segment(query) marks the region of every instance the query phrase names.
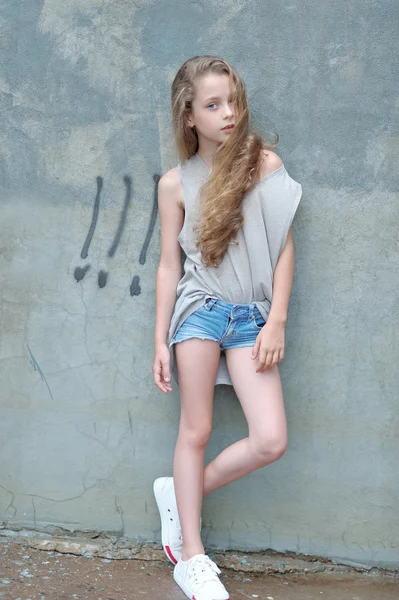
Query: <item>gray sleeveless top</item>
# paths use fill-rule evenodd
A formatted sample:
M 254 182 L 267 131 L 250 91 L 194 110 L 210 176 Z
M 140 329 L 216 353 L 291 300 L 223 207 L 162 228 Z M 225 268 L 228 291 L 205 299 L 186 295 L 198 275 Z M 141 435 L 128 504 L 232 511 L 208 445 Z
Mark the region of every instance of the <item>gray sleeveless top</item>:
M 186 318 L 206 302 L 206 298 L 218 298 L 230 303 L 239 304 L 255 303 L 265 320 L 270 312 L 272 298 L 273 274 L 279 257 L 285 245 L 288 233 L 302 194 L 302 186 L 290 177 L 284 165 L 260 179 L 256 185 L 244 198 L 242 207 L 244 222 L 237 234 L 238 245 L 230 243 L 219 267 L 206 267 L 202 265 L 199 251 L 196 247 L 193 226 L 198 219 L 199 197 L 200 188 L 210 174 L 210 170 L 198 155 L 194 154 L 187 162 L 177 164 L 184 188 L 185 219 L 183 227 L 177 238 L 186 256 L 184 264 L 184 274 L 177 287 L 177 296 L 170 324 L 167 341 L 170 352 L 170 368 L 173 379 L 179 384 L 175 352 L 175 344 L 171 344 L 173 336 Z M 232 385 L 227 366 L 224 352 L 222 350 L 215 383 Z

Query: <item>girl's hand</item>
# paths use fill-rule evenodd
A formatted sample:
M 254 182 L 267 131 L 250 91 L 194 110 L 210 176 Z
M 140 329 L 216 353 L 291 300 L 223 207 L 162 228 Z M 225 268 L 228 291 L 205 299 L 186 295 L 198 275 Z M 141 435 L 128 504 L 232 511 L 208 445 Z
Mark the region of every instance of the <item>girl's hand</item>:
M 285 334 L 285 328 L 284 324 L 279 322 L 268 319 L 258 335 L 252 351 L 252 359 L 255 359 L 259 354 L 259 361 L 256 369 L 256 373 L 264 371 L 266 368 L 270 368 L 283 360 L 284 356 Z
M 156 386 L 165 393 L 172 391 L 170 369 L 170 354 L 168 346 L 166 343 L 155 345 L 153 368 L 154 380 Z

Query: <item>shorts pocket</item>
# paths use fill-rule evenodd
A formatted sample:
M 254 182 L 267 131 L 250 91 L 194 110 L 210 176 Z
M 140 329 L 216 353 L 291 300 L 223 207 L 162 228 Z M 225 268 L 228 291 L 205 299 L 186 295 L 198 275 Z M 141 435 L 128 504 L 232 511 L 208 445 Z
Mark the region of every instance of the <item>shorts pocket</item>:
M 262 315 L 257 307 L 254 307 L 254 312 L 250 320 L 251 324 L 251 325 L 255 330 L 259 331 L 262 329 L 266 322 Z

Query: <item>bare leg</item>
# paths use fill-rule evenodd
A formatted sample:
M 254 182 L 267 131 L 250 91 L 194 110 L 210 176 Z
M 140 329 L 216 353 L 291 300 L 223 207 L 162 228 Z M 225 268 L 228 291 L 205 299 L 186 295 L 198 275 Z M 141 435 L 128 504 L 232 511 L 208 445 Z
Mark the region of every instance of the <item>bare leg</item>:
M 200 521 L 203 493 L 204 465 L 204 453 L 211 433 L 213 405 L 214 387 L 217 369 L 220 361 L 220 347 L 216 341 L 191 338 L 176 344 L 176 358 L 179 376 L 179 386 L 181 405 L 181 414 L 179 432 L 174 455 L 173 471 L 176 499 L 182 531 L 183 542 L 182 559 L 187 560 L 196 554 L 204 552 L 200 531 Z
M 206 496 L 216 489 L 242 477 L 247 474 L 278 459 L 284 454 L 287 444 L 287 429 L 281 381 L 277 365 L 260 373 L 256 373 L 256 361 L 251 359 L 252 347 L 226 349 L 226 360 L 232 382 L 248 423 L 249 431 L 249 436 L 229 446 L 205 467 L 203 495 Z

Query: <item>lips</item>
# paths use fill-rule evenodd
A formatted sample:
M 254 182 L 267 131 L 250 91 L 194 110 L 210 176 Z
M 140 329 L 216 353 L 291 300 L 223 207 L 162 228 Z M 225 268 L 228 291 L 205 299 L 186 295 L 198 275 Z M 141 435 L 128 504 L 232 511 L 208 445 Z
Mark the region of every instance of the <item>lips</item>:
M 234 128 L 234 124 L 230 124 L 222 128 L 222 130 L 230 130 Z

